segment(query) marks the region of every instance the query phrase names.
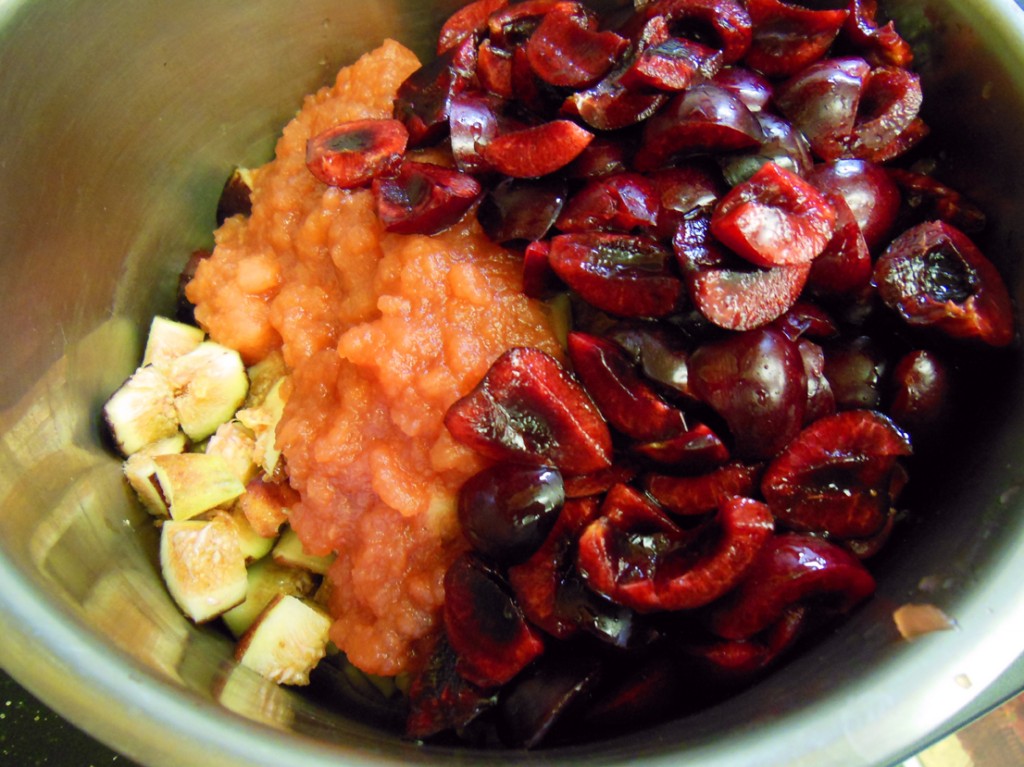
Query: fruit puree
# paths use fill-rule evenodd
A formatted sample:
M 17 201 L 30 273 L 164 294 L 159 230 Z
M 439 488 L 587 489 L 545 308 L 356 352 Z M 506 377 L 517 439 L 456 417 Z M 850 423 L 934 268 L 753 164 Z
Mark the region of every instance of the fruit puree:
M 327 187 L 312 176 L 305 165 L 306 140 L 340 122 L 390 116 L 396 87 L 420 65 L 413 53 L 391 40 L 339 73 L 336 83 L 310 96 L 278 142 L 274 160 L 254 172 L 251 216 L 229 218 L 217 232 L 213 256 L 202 263 L 187 291 L 199 323 L 219 342 L 239 350 L 248 364 L 280 349 L 291 372 L 289 400 L 278 433 L 290 481 L 301 497 L 289 518 L 310 554 L 338 554 L 328 574 L 328 605 L 334 621 L 330 637 L 355 665 L 371 673 L 394 674 L 416 667 L 423 640 L 432 633 L 443 598 L 443 575 L 464 547 L 455 513 L 457 488 L 483 465 L 474 452 L 451 439 L 443 424 L 444 411 L 478 381 L 501 352 L 512 346 L 531 346 L 560 354 L 543 305 L 522 296 L 519 259 L 487 240 L 472 214 L 444 233 L 431 237 L 385 233 L 375 214 L 371 191 Z

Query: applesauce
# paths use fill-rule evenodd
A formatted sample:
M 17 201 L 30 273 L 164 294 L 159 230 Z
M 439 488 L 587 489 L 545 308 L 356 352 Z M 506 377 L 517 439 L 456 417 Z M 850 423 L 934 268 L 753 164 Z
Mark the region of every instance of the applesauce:
M 343 121 L 390 117 L 395 89 L 419 64 L 414 54 L 390 40 L 338 74 L 335 84 L 309 96 L 278 142 L 273 161 L 254 171 L 251 216 L 230 218 L 217 232 L 213 255 L 201 264 L 187 291 L 198 321 L 214 340 L 237 349 L 250 365 L 280 349 L 290 372 L 289 399 L 277 433 L 291 484 L 300 496 L 288 519 L 310 554 L 337 554 L 328 574 L 328 606 L 334 620 L 330 637 L 355 665 L 368 672 L 389 675 L 413 669 L 437 623 L 446 567 L 464 548 L 455 510 L 458 487 L 483 466 L 477 454 L 453 441 L 442 423 L 445 410 L 476 383 L 499 354 L 511 346 L 533 346 L 561 355 L 544 306 L 521 295 L 521 259 L 489 241 L 471 214 L 446 232 L 432 236 L 387 234 L 377 219 L 371 191 L 334 189 L 317 181 L 304 165 L 307 139 Z

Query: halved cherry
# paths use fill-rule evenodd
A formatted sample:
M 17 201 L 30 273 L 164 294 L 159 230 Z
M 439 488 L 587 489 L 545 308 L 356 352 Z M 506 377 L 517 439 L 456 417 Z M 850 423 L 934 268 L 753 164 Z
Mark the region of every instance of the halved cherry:
M 667 315 L 675 311 L 683 294 L 682 281 L 673 273 L 670 252 L 654 239 L 642 236 L 591 232 L 559 235 L 551 239 L 550 262 L 556 274 L 585 300 L 595 307 L 619 316 L 634 317 L 654 317 Z
M 489 38 L 496 44 L 507 49 L 511 49 L 525 42 L 541 22 L 544 16 L 563 0 L 522 0 L 518 2 L 504 4 L 490 15 L 487 22 Z
M 808 401 L 805 411 L 804 424 L 809 424 L 821 418 L 834 414 L 837 408 L 836 398 L 832 390 L 830 382 L 825 373 L 825 353 L 821 346 L 804 338 L 801 338 L 796 342 L 803 361 L 807 384 Z
M 456 11 L 446 20 L 441 29 L 438 37 L 437 54 L 441 54 L 461 43 L 467 38 L 471 37 L 475 38 L 483 35 L 488 30 L 488 19 L 495 13 L 503 8 L 508 4 L 508 0 L 474 0 Z
M 565 479 L 564 485 L 566 498 L 570 499 L 591 497 L 601 495 L 617 484 L 628 484 L 638 475 L 638 469 L 634 466 L 621 460 L 609 468 L 592 473 L 572 476 Z
M 645 377 L 652 381 L 670 388 L 692 399 L 696 399 L 688 384 L 688 362 L 689 352 L 686 335 L 669 325 L 658 323 L 631 323 L 618 325 L 607 332 L 607 336 L 625 349 L 639 365 Z
M 950 373 L 947 366 L 937 354 L 927 350 L 915 350 L 906 354 L 896 365 L 892 375 L 892 398 L 888 411 L 892 418 L 915 437 L 929 434 L 942 423 L 951 405 L 951 386 Z
M 750 48 L 745 57 L 745 64 L 769 76 L 776 77 L 790 76 L 819 59 L 827 52 L 843 26 L 849 13 L 847 9 L 825 10 L 813 10 L 775 0 L 747 0 L 747 8 L 753 24 L 753 35 Z
M 544 643 L 526 622 L 508 586 L 495 571 L 474 555 L 466 554 L 457 559 L 449 568 L 444 578 L 445 596 L 443 613 L 446 636 L 457 656 L 456 669 L 465 680 L 485 689 L 501 685 L 509 681 L 543 652 Z
M 570 178 L 585 179 L 599 178 L 626 171 L 630 151 L 628 147 L 628 138 L 624 136 L 597 136 L 565 170 L 566 175 Z
M 879 67 L 872 69 L 859 102 L 857 118 L 846 150 L 850 156 L 881 162 L 888 161 L 907 149 L 900 140 L 901 135 L 910 128 L 917 118 L 922 102 L 922 93 L 918 75 L 905 69 L 897 67 Z
M 710 213 L 717 200 L 725 192 L 721 173 L 712 164 L 698 161 L 682 163 L 675 167 L 650 172 L 645 175 L 655 189 L 658 197 L 657 216 L 653 232 L 659 238 L 671 238 L 683 219 Z
M 479 46 L 477 52 L 477 78 L 482 89 L 503 99 L 511 100 L 514 96 L 512 68 L 513 64 L 513 58 L 511 53 L 491 44 L 491 40 L 484 40 Z
M 713 541 L 689 547 L 684 537 L 665 524 L 667 518 L 618 519 L 614 514 L 620 502 L 612 489 L 603 505 L 613 507 L 585 529 L 579 542 L 578 565 L 591 588 L 639 612 L 690 609 L 709 604 L 733 588 L 742 578 L 771 534 L 775 522 L 766 504 L 750 499 L 733 497 L 722 502 L 717 519 L 717 535 Z
M 462 532 L 475 550 L 500 564 L 513 564 L 524 560 L 533 554 L 545 540 L 565 501 L 563 481 L 559 472 L 552 468 L 499 463 L 485 469 L 467 479 L 459 490 L 458 516 Z
M 483 148 L 501 132 L 507 128 L 507 121 L 502 117 L 503 102 L 495 96 L 477 91 L 466 90 L 453 95 L 449 107 L 449 119 L 451 148 L 452 154 L 458 168 L 466 173 L 477 173 L 491 171 L 491 165 L 484 159 Z
M 575 567 L 574 554 L 576 541 L 580 533 L 599 513 L 599 499 L 591 496 L 567 501 L 544 542 L 536 552 L 524 562 L 509 568 L 508 580 L 524 613 L 532 624 L 559 639 L 565 639 L 577 633 L 580 627 L 576 620 L 563 612 L 560 597 L 561 588 Z
M 503 744 L 510 748 L 533 748 L 543 741 L 565 716 L 583 701 L 588 700 L 603 676 L 604 664 L 596 654 L 566 651 L 542 659 L 536 667 L 529 670 L 503 693 L 498 711 L 498 735 Z
M 797 301 L 786 313 L 772 323 L 772 326 L 784 333 L 790 340 L 795 341 L 804 336 L 820 340 L 833 338 L 839 334 L 839 328 L 835 319 L 827 312 L 816 304 L 805 301 Z
M 652 170 L 664 166 L 676 155 L 688 153 L 729 152 L 758 146 L 764 139 L 763 131 L 754 115 L 734 93 L 709 82 L 702 82 L 673 97 L 663 109 L 649 119 L 644 127 L 642 142 L 634 160 L 637 170 Z
M 412 73 L 398 88 L 394 102 L 394 117 L 402 122 L 409 132 L 409 145 L 413 147 L 425 146 L 443 138 L 448 130 L 451 99 L 458 92 L 465 88 L 472 78 L 476 68 L 476 48 L 474 41 L 470 39 L 456 45 Z
M 368 119 L 341 124 L 316 135 L 307 142 L 306 159 L 307 168 L 320 181 L 331 186 L 349 188 L 361 186 L 398 165 L 405 151 L 409 137 L 408 131 L 400 121 L 392 119 Z
M 456 224 L 479 199 L 482 192 L 481 184 L 470 175 L 436 165 L 405 160 L 396 174 L 374 179 L 372 186 L 378 218 L 387 231 L 399 233 L 433 235 Z
M 773 456 L 799 433 L 804 417 L 807 400 L 807 384 L 803 361 L 796 345 L 780 332 L 770 328 L 761 328 L 727 336 L 721 340 L 703 344 L 692 353 L 689 360 L 690 383 L 694 391 L 726 421 L 736 444 L 736 452 L 743 457 L 759 459 Z
M 796 606 L 813 603 L 813 609 L 842 614 L 847 612 L 874 592 L 875 584 L 874 578 L 855 557 L 841 547 L 818 538 L 797 534 L 785 534 L 772 537 L 763 548 L 743 582 L 723 603 L 712 610 L 709 627 L 718 635 L 726 639 L 741 640 L 750 638 L 785 618 L 787 611 Z
M 658 218 L 660 200 L 655 186 L 642 175 L 628 172 L 610 175 L 591 180 L 570 197 L 557 221 L 557 227 L 564 232 L 584 232 L 596 230 L 628 231 L 653 228 Z
M 1015 333 L 1012 306 L 1006 286 L 999 272 L 966 235 L 945 222 L 931 222 L 918 225 L 900 235 L 889 247 L 875 265 L 873 280 L 883 301 L 910 325 L 933 327 L 956 338 L 974 338 L 994 346 L 1006 346 L 1012 341 Z
M 712 78 L 721 69 L 723 58 L 722 52 L 695 41 L 670 35 L 668 25 L 663 16 L 655 16 L 646 25 L 640 37 L 641 43 L 638 51 L 623 72 L 621 81 L 627 88 L 650 88 L 667 91 L 682 91 L 696 82 Z
M 686 652 L 700 659 L 709 666 L 709 671 L 719 684 L 742 680 L 767 668 L 783 655 L 803 634 L 809 622 L 807 607 L 798 604 L 785 609 L 781 617 L 758 635 L 743 639 L 723 640 L 706 644 L 690 645 L 685 648 Z
M 698 423 L 679 434 L 662 439 L 631 445 L 631 452 L 663 466 L 672 466 L 675 470 L 689 472 L 706 471 L 723 464 L 730 459 L 729 449 L 718 435 L 707 426 Z
M 545 300 L 552 297 L 556 293 L 564 291 L 565 287 L 553 270 L 550 263 L 550 243 L 545 240 L 538 240 L 528 244 L 523 252 L 523 265 L 522 274 L 524 294 L 530 297 Z
M 482 150 L 483 158 L 497 171 L 516 178 L 533 178 L 543 176 L 562 168 L 574 160 L 593 139 L 594 135 L 569 120 L 555 120 L 549 122 L 496 136 Z
M 866 59 L 874 65 L 887 65 L 907 68 L 913 61 L 913 53 L 909 44 L 898 34 L 892 20 L 879 27 L 877 19 L 877 0 L 850 0 L 850 14 L 845 24 L 844 33 L 847 40 L 864 55 Z
M 900 209 L 901 196 L 899 188 L 893 180 L 897 171 L 890 171 L 877 164 L 858 159 L 842 159 L 817 165 L 805 178 L 825 195 L 838 195 L 843 198 L 860 228 L 869 250 L 876 248 L 889 236 Z
M 475 388 L 451 406 L 445 415 L 445 424 L 454 438 L 490 458 L 537 465 L 553 465 L 566 474 L 587 473 L 611 466 L 611 437 L 606 423 L 584 390 L 553 357 L 535 348 L 516 347 L 502 354 Z
M 893 499 L 891 493 L 893 478 L 898 459 L 911 453 L 909 437 L 886 416 L 871 410 L 849 410 L 818 420 L 807 427 L 769 464 L 762 481 L 762 493 L 781 523 L 791 528 L 803 531 L 827 533 L 838 538 L 860 538 L 876 534 L 886 522 Z
M 581 4 L 573 2 L 560 2 L 547 12 L 527 42 L 525 48 L 529 62 L 535 74 L 550 85 L 577 88 L 587 88 L 608 73 L 628 44 L 626 39 L 610 31 L 598 31 L 596 18 Z
M 873 264 L 869 248 L 860 226 L 843 197 L 835 194 L 825 194 L 826 198 L 836 212 L 836 221 L 833 235 L 822 252 L 812 263 L 807 286 L 818 294 L 833 295 L 853 295 L 867 286 L 870 281 Z
M 755 114 L 764 134 L 765 139 L 757 149 L 722 157 L 720 163 L 724 177 L 731 186 L 735 186 L 746 181 L 766 164 L 770 162 L 803 178 L 814 165 L 809 144 L 803 134 L 788 121 L 771 113 L 763 111 Z
M 761 470 L 759 465 L 734 462 L 697 476 L 678 476 L 654 473 L 646 475 L 643 480 L 643 488 L 668 512 L 683 516 L 694 516 L 706 514 L 716 510 L 727 499 L 733 497 L 752 497 L 757 489 Z
M 956 190 L 940 182 L 930 175 L 915 172 L 900 168 L 887 168 L 881 171 L 902 191 L 906 204 L 905 208 L 910 210 L 921 220 L 942 220 L 964 232 L 978 232 L 985 228 L 986 215 L 979 207 Z
M 567 349 L 575 373 L 612 427 L 634 439 L 645 441 L 660 440 L 678 435 L 686 430 L 686 422 L 682 411 L 672 406 L 659 395 L 640 377 L 632 361 L 618 344 L 596 336 L 579 332 L 569 333 Z
M 766 109 L 773 99 L 774 93 L 774 87 L 770 81 L 762 75 L 752 70 L 741 66 L 734 65 L 723 68 L 711 79 L 715 85 L 726 89 L 738 96 L 751 112 L 758 113 Z
M 835 210 L 824 196 L 797 175 L 769 162 L 745 182 L 735 187 L 720 200 L 711 218 L 711 231 L 718 239 L 735 252 L 755 265 L 765 267 L 806 265 L 821 253 L 832 237 L 836 218 Z
M 405 725 L 405 737 L 417 739 L 427 738 L 449 730 L 461 729 L 473 721 L 486 710 L 493 708 L 497 701 L 497 692 L 486 691 L 466 680 L 456 672 L 457 656 L 443 633 L 437 640 L 435 647 L 423 669 L 414 677 L 409 692 L 409 711 Z
M 710 221 L 706 217 L 682 221 L 672 243 L 685 277 L 690 298 L 702 315 L 714 324 L 730 330 L 745 331 L 766 325 L 784 314 L 796 301 L 807 281 L 811 265 L 780 266 L 769 269 L 752 268 L 739 258 L 734 258 L 737 263 L 731 263 L 710 236 Z
M 563 210 L 567 195 L 567 187 L 565 179 L 555 176 L 549 176 L 538 179 L 505 179 L 489 189 L 480 206 L 478 217 L 485 231 L 492 240 L 503 243 L 519 240 L 536 241 L 545 237 Z
M 626 66 L 620 65 L 591 88 L 574 92 L 566 98 L 561 108 L 563 114 L 578 117 L 590 127 L 604 131 L 616 130 L 639 124 L 654 115 L 667 101 L 669 97 L 665 92 L 629 89 L 620 81 Z
M 826 347 L 823 371 L 833 395 L 836 407 L 841 410 L 858 409 L 877 409 L 881 401 L 889 364 L 887 356 L 877 342 L 868 336 L 857 336 L 830 343 Z
M 635 17 L 627 26 L 627 31 L 634 32 L 655 17 L 664 17 L 670 28 L 686 31 L 690 36 L 699 37 L 697 41 L 722 50 L 723 64 L 731 64 L 742 58 L 749 48 L 752 37 L 752 25 L 750 16 L 744 5 L 733 0 L 657 0 L 638 7 Z

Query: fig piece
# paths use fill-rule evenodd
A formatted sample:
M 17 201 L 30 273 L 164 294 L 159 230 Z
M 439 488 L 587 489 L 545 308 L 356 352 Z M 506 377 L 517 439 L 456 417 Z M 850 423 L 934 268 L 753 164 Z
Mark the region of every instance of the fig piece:
M 590 232 L 558 235 L 551 239 L 550 261 L 555 273 L 587 302 L 599 309 L 622 317 L 656 317 L 668 315 L 676 310 L 683 293 L 682 281 L 673 273 L 671 253 L 656 240 L 645 236 Z
M 294 685 L 309 685 L 309 673 L 326 654 L 331 618 L 320 608 L 293 595 L 278 594 L 268 605 L 240 639 L 236 647 L 235 656 L 240 664 L 279 684 Z
M 843 548 L 821 539 L 799 534 L 784 534 L 771 537 L 760 553 L 744 580 L 734 592 L 711 611 L 710 624 L 712 631 L 724 639 L 741 640 L 748 639 L 784 619 L 788 610 L 804 604 L 816 611 L 837 614 L 846 613 L 874 592 L 875 580 L 857 559 Z
M 211 341 L 204 341 L 189 352 L 174 359 L 170 364 L 167 376 L 174 388 L 174 405 L 182 430 L 196 443 L 214 434 L 218 427 L 232 418 L 245 401 L 249 386 L 249 381 L 243 361 L 237 351 Z
M 754 115 L 734 93 L 709 82 L 702 82 L 673 97 L 663 109 L 649 119 L 645 125 L 641 144 L 634 159 L 635 169 L 642 171 L 652 170 L 665 166 L 677 155 L 726 152 L 730 152 L 759 146 L 764 139 L 763 131 Z
M 887 520 L 893 500 L 893 487 L 898 458 L 912 454 L 909 437 L 885 415 L 871 410 L 848 410 L 819 420 L 806 427 L 767 467 L 761 483 L 762 494 L 781 523 L 793 529 L 810 532 L 826 533 L 837 538 L 863 538 L 877 533 Z
M 644 477 L 643 486 L 647 493 L 668 512 L 682 516 L 696 516 L 713 512 L 727 499 L 733 497 L 752 497 L 757 489 L 762 467 L 754 464 L 731 463 L 698 476 L 678 476 L 659 474 L 649 474 Z
M 584 232 L 598 230 L 606 230 L 626 232 L 653 228 L 657 220 L 659 211 L 659 200 L 654 185 L 642 175 L 628 172 L 604 176 L 588 182 L 570 197 L 556 223 L 558 229 L 564 232 Z
M 710 235 L 710 219 L 704 216 L 682 221 L 673 240 L 673 247 L 685 277 L 690 299 L 702 315 L 713 324 L 730 330 L 745 331 L 761 327 L 777 319 L 793 306 L 805 286 L 811 265 L 780 266 L 767 269 L 751 268 L 749 264 L 736 257 L 733 264 Z
M 219 516 L 210 521 L 186 520 L 166 520 L 161 527 L 160 550 L 160 563 L 162 576 L 170 594 L 183 613 L 197 623 L 206 622 L 241 603 L 246 598 L 247 574 L 244 556 L 239 546 L 238 529 L 227 516 Z
M 361 186 L 368 183 L 375 177 L 396 167 L 404 154 L 409 140 L 409 132 L 400 120 L 393 119 L 367 119 L 341 124 L 312 137 L 307 143 L 306 166 L 316 178 L 327 185 L 347 189 Z
M 535 178 L 549 174 L 564 167 L 574 160 L 593 139 L 594 135 L 569 120 L 554 120 L 549 122 L 496 136 L 482 148 L 483 158 L 497 171 L 516 178 Z
M 451 730 L 458 730 L 467 726 L 483 713 L 497 705 L 497 692 L 484 690 L 461 677 L 456 670 L 458 658 L 444 634 L 439 637 L 426 664 L 414 678 L 409 691 L 409 711 L 405 725 L 405 735 L 410 738 L 423 739 Z
M 1013 339 L 1015 331 L 1012 305 L 1007 288 L 997 269 L 965 234 L 946 222 L 927 222 L 907 230 L 893 241 L 875 265 L 873 280 L 884 303 L 910 325 L 935 328 L 953 337 L 976 339 L 993 346 L 1007 346 Z
M 517 347 L 502 354 L 472 391 L 451 406 L 445 415 L 445 423 L 454 438 L 492 459 L 536 465 L 556 466 L 563 474 L 587 473 L 611 466 L 611 436 L 605 421 L 586 393 L 555 358 L 537 349 Z
M 602 516 L 584 530 L 579 541 L 578 567 L 590 587 L 614 601 L 641 612 L 690 609 L 711 603 L 738 584 L 772 532 L 774 521 L 767 504 L 747 498 L 727 498 L 719 508 L 715 537 L 697 542 L 686 540 L 668 520 L 652 509 L 641 514 L 619 513 L 622 508 L 639 504 L 638 498 L 621 498 L 625 492 L 612 489 L 602 506 Z
M 152 364 L 138 368 L 104 404 L 103 411 L 104 419 L 115 442 L 123 455 L 127 457 L 140 451 L 148 445 L 173 437 L 179 433 L 179 421 L 174 402 L 175 392 L 173 384 L 166 375 Z
M 798 434 L 802 425 L 807 401 L 806 379 L 803 362 L 797 346 L 779 331 L 769 328 L 761 328 L 729 336 L 721 340 L 703 344 L 692 353 L 689 360 L 690 383 L 695 393 L 725 420 L 736 444 L 735 452 L 741 457 L 759 459 L 772 457 Z
M 578 88 L 588 87 L 608 73 L 628 44 L 626 39 L 611 31 L 597 31 L 595 18 L 583 5 L 573 2 L 561 2 L 552 7 L 543 17 L 525 45 L 526 54 L 533 72 L 545 82 L 554 86 Z
M 748 261 L 762 267 L 807 265 L 822 252 L 832 237 L 836 218 L 835 210 L 817 190 L 798 176 L 770 161 L 746 181 L 736 186 L 718 202 L 711 219 L 711 232 L 723 243 Z
M 612 341 L 579 332 L 569 333 L 567 349 L 574 371 L 611 426 L 631 438 L 643 441 L 656 441 L 676 436 L 688 429 L 683 412 L 668 403 L 641 379 L 632 361 L 621 347 Z
M 497 573 L 472 554 L 464 554 L 447 569 L 444 581 L 445 595 L 443 613 L 446 636 L 457 656 L 456 671 L 466 680 L 484 689 L 504 685 L 544 651 L 544 644 L 526 622 L 508 586 Z
M 482 195 L 482 188 L 478 181 L 470 175 L 436 165 L 405 160 L 395 174 L 374 179 L 372 185 L 378 218 L 387 231 L 403 234 L 433 235 L 449 228 L 460 220 Z
M 567 186 L 564 179 L 556 176 L 550 176 L 539 179 L 504 179 L 488 191 L 482 202 L 478 212 L 478 218 L 485 231 L 492 240 L 502 244 L 519 240 L 536 241 L 545 237 L 563 210 L 567 196 Z
M 560 474 L 556 469 L 508 464 L 496 464 L 473 475 L 459 488 L 458 515 L 462 532 L 475 550 L 495 562 L 505 565 L 518 563 L 528 558 L 540 547 L 557 518 L 565 501 L 564 485 Z
M 745 56 L 745 64 L 770 77 L 787 77 L 795 74 L 821 58 L 829 49 L 844 25 L 849 14 L 848 9 L 822 10 L 813 10 L 777 0 L 747 0 L 746 5 L 752 21 L 753 31 L 751 45 Z

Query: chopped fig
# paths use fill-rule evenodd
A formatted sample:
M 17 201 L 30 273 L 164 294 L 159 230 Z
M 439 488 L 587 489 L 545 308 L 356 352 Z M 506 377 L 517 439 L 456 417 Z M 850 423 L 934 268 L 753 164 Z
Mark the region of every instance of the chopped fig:
M 169 513 L 166 500 L 162 494 L 156 478 L 156 465 L 153 460 L 154 456 L 183 453 L 186 448 L 186 437 L 179 431 L 175 435 L 150 444 L 127 457 L 123 465 L 124 474 L 147 510 L 156 517 L 168 517 Z
M 228 511 L 222 514 L 234 523 L 238 531 L 239 547 L 248 565 L 265 557 L 271 550 L 277 541 L 276 534 L 264 536 L 254 528 L 237 504 Z
M 228 218 L 238 215 L 246 216 L 250 215 L 252 206 L 251 197 L 253 186 L 253 174 L 251 170 L 244 168 L 235 168 L 225 182 L 216 206 L 216 226 L 221 226 Z
M 305 685 L 309 683 L 309 673 L 326 654 L 331 618 L 319 608 L 292 595 L 277 595 L 268 605 L 240 639 L 234 655 L 240 663 L 279 684 L 292 685 Z
M 239 547 L 237 527 L 223 516 L 208 522 L 192 520 L 186 521 L 167 520 L 161 527 L 160 559 L 163 578 L 172 597 L 185 614 L 195 622 L 201 623 L 216 617 L 244 600 L 247 588 L 247 574 L 244 556 Z
M 255 439 L 251 431 L 235 419 L 220 425 L 217 430 L 208 440 L 204 452 L 208 455 L 217 455 L 223 458 L 230 469 L 243 484 L 247 484 L 256 476 L 258 469 L 255 459 Z
M 174 388 L 170 379 L 154 366 L 146 366 L 136 370 L 104 405 L 103 414 L 115 442 L 125 456 L 130 456 L 148 445 L 174 436 L 179 433 L 179 420 L 174 401 Z
M 254 433 L 255 441 L 253 456 L 256 462 L 262 469 L 265 476 L 274 478 L 279 467 L 281 455 L 276 443 L 276 427 L 283 414 L 285 403 L 282 392 L 285 379 L 280 377 L 267 391 L 260 404 L 239 410 L 236 415 L 237 420 Z
M 463 555 L 450 566 L 445 576 L 444 624 L 447 638 L 458 657 L 456 669 L 463 678 L 483 688 L 499 686 L 509 681 L 543 652 L 544 644 L 527 623 L 509 588 L 499 575 L 473 555 Z
M 166 501 L 171 518 L 177 521 L 189 520 L 201 514 L 234 501 L 245 491 L 245 487 L 221 456 L 199 453 L 160 454 L 153 457 L 156 478 L 162 496 Z
M 200 441 L 213 434 L 219 426 L 231 419 L 246 399 L 249 383 L 244 364 L 238 352 L 211 341 L 205 341 L 191 351 L 173 360 L 170 366 L 168 377 L 174 389 L 174 407 L 182 429 L 193 441 Z
M 260 477 L 247 482 L 245 493 L 237 500 L 236 505 L 259 535 L 269 537 L 277 535 L 281 527 L 287 520 L 290 509 L 299 499 L 298 493 L 285 484 L 264 481 Z
M 365 185 L 375 177 L 390 170 L 397 165 L 404 153 L 409 139 L 408 129 L 398 120 L 390 119 L 371 120 L 345 123 L 327 130 L 310 139 L 307 145 L 306 164 L 312 174 L 320 181 L 328 185 L 347 189 Z
M 195 349 L 205 340 L 205 334 L 200 328 L 156 315 L 151 321 L 142 363 L 142 368 L 151 364 L 162 372 L 167 373 L 173 360 Z
M 272 559 L 280 565 L 307 570 L 318 575 L 326 574 L 334 559 L 333 555 L 321 556 L 308 554 L 298 535 L 290 527 L 285 529 L 271 553 Z
M 937 606 L 927 603 L 906 603 L 893 611 L 893 620 L 902 638 L 908 640 L 912 640 L 932 632 L 953 629 L 956 624 Z
M 893 242 L 875 265 L 874 282 L 884 303 L 911 325 L 934 327 L 956 338 L 974 338 L 994 346 L 1006 346 L 1012 341 L 1015 333 L 1012 306 L 1008 291 L 999 272 L 964 233 L 943 222 L 932 222 L 919 225 L 903 233 Z
M 241 637 L 276 596 L 286 595 L 302 598 L 311 594 L 315 584 L 312 574 L 307 570 L 280 565 L 271 559 L 261 559 L 248 567 L 246 596 L 243 602 L 223 613 L 222 620 L 236 638 Z
M 539 350 L 530 348 L 513 348 L 499 357 L 475 389 L 452 405 L 445 417 L 445 423 L 454 438 L 490 458 L 539 465 L 553 465 L 566 474 L 588 473 L 608 467 L 611 463 L 611 437 L 606 423 L 586 393 L 554 358 Z

